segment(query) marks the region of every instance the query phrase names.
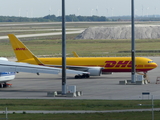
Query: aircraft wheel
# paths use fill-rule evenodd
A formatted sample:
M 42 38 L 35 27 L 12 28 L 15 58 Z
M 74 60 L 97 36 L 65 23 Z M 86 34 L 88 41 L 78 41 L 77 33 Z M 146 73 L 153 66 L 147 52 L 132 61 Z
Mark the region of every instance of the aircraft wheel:
M 88 74 L 86 74 L 85 77 L 88 78 L 91 76 Z
M 77 75 L 76 74 L 75 79 L 80 79 L 81 77 L 81 75 Z
M 3 85 L 4 88 L 8 86 L 5 82 Z
M 84 74 L 80 77 L 82 78 L 86 78 L 86 75 Z
M 2 82 L 0 85 L 0 88 L 4 88 L 4 84 Z
M 79 79 L 81 79 L 83 77 L 80 75 L 78 75 Z
M 75 79 L 78 79 L 78 75 L 75 75 Z

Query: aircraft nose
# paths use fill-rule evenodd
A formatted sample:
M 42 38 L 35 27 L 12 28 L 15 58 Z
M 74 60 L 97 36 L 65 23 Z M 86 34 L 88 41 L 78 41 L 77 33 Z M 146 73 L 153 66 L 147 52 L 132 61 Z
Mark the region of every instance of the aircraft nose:
M 154 65 L 154 68 L 158 67 L 157 63 L 154 63 L 153 67 Z

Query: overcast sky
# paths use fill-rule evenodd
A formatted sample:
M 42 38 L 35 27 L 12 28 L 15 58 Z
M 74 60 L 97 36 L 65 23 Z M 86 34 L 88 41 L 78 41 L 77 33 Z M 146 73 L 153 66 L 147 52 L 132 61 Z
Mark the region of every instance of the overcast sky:
M 66 15 L 72 14 L 86 16 L 94 15 L 105 16 L 115 16 L 130 15 L 131 13 L 131 0 L 65 0 L 66 2 Z M 61 15 L 61 8 L 62 0 L 0 0 L 0 15 L 7 16 L 14 16 L 33 17 L 42 17 L 50 14 L 52 15 L 53 14 L 57 16 Z M 152 15 L 159 14 L 160 12 L 160 0 L 134 0 L 135 4 L 135 14 L 138 15 Z

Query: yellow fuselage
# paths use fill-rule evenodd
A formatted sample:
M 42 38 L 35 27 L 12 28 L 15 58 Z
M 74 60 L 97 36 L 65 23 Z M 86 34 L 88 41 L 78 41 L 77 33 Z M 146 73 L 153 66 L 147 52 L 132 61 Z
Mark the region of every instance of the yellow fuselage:
M 67 57 L 66 60 L 66 64 L 69 66 L 85 66 L 92 67 L 96 66 L 103 67 L 103 72 L 131 72 L 132 63 L 131 61 L 131 57 Z M 157 67 L 157 64 L 150 59 L 142 57 L 136 57 L 135 62 L 136 68 L 136 72 L 146 72 L 153 69 Z M 43 64 L 51 66 L 58 65 L 62 65 L 62 58 L 38 58 Z M 20 62 L 24 62 L 32 64 L 37 64 L 34 59 L 35 58 L 30 58 L 32 59 L 28 59 L 21 61 L 17 61 Z

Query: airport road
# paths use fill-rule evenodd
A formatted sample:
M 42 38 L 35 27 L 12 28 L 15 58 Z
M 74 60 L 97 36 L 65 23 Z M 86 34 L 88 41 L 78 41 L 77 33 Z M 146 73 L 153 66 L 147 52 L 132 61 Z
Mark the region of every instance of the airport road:
M 23 38 L 26 37 L 24 38 L 29 37 L 34 37 L 47 36 L 60 35 L 62 35 L 62 32 L 50 32 L 52 33 L 47 33 L 33 34 L 20 35 L 16 35 L 17 38 Z M 81 33 L 85 30 L 79 29 L 80 30 L 76 29 L 78 30 L 72 31 L 68 32 L 70 31 L 66 32 L 66 34 L 74 34 Z M 8 39 L 8 36 L 0 36 L 0 39 Z M 71 30 L 73 30 L 72 28 Z
M 154 95 L 154 99 L 160 99 L 160 84 L 155 84 L 156 82 L 156 78 L 160 75 L 159 70 L 160 72 L 160 66 L 157 67 L 157 68 L 153 70 L 148 73 L 151 82 L 150 84 L 140 85 L 119 85 L 119 81 L 122 80 L 126 80 L 131 79 L 131 74 L 129 73 L 115 73 L 111 75 L 103 75 L 99 77 L 92 77 L 88 79 L 74 79 L 72 75 L 68 76 L 67 81 L 67 85 L 76 85 L 77 89 L 77 91 L 83 91 L 83 96 L 71 98 L 69 97 L 47 97 L 47 92 L 50 91 L 60 91 L 61 89 L 61 77 L 57 75 L 40 74 L 38 77 L 36 74 L 24 73 L 18 73 L 15 80 L 8 82 L 14 85 L 11 86 L 13 87 L 7 88 L 0 88 L 0 99 L 5 98 L 11 98 L 34 99 L 86 99 L 107 99 L 111 100 L 118 99 L 142 99 L 142 92 L 150 92 L 150 95 Z M 160 57 L 148 57 L 150 58 L 160 65 Z M 147 95 L 143 96 L 144 99 L 148 99 Z
M 67 114 L 73 113 L 77 113 L 75 114 L 80 113 L 82 114 L 87 113 L 113 113 L 128 112 L 138 112 L 151 111 L 151 109 L 128 109 L 124 110 L 105 110 L 101 111 L 87 110 L 66 110 L 62 111 L 58 110 L 59 111 L 54 111 L 48 110 L 50 111 L 42 110 L 30 110 L 16 111 L 17 110 L 12 111 L 8 111 L 6 112 L 11 114 L 14 113 L 24 113 L 22 112 L 34 114 L 40 113 L 47 114 L 57 114 L 61 113 L 59 114 L 65 113 L 69 113 Z M 159 111 L 160 109 L 160 108 L 154 108 L 154 111 Z M 0 114 L 4 114 L 5 111 L 0 111 Z

